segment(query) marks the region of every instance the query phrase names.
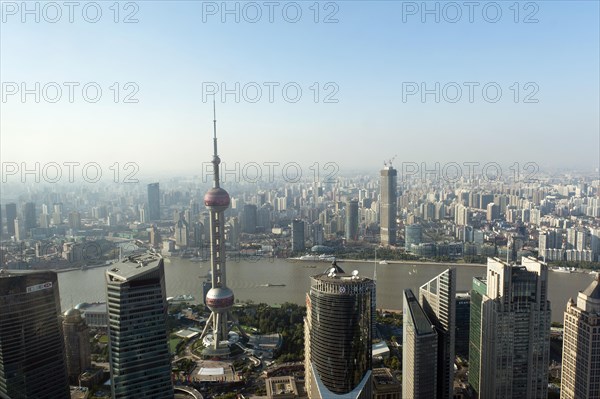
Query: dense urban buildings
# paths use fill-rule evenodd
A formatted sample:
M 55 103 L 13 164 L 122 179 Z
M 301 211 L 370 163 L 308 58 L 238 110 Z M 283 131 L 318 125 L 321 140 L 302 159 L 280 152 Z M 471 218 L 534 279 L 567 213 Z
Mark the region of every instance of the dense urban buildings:
M 438 337 L 437 344 L 437 366 L 435 367 L 437 374 L 437 398 L 444 399 L 453 399 L 454 366 L 456 338 L 456 268 L 450 268 L 440 274 L 420 287 L 419 292 L 419 301 L 424 311 L 434 326 Z
M 383 288 L 384 308 L 397 309 L 401 303 L 388 300 L 406 287 L 409 279 L 416 288 L 424 284 L 414 296 L 432 326 L 436 342 L 435 397 L 449 397 L 452 351 L 456 354 L 455 395 L 467 394 L 467 379 L 477 395 L 486 380 L 493 378 L 502 397 L 528 384 L 542 386 L 546 381 L 534 382 L 535 375 L 525 376 L 521 354 L 525 353 L 525 338 L 540 336 L 547 320 L 543 304 L 533 299 L 533 276 L 523 271 L 512 271 L 504 287 L 513 294 L 509 305 L 489 298 L 488 275 L 474 279 L 471 295 L 458 294 L 452 303 L 451 279 L 429 278 L 454 264 L 460 274 L 476 272 L 461 262 L 483 264 L 489 258 L 516 260 L 526 256 L 549 262 L 550 288 L 557 280 L 571 282 L 598 266 L 597 261 L 600 252 L 598 182 L 586 176 L 562 180 L 545 174 L 536 182 L 486 181 L 431 182 L 421 176 L 403 177 L 397 189 L 389 190 L 393 179 L 383 178 L 379 170 L 365 175 L 345 175 L 334 181 L 261 182 L 254 186 L 232 181 L 225 196 L 221 190 L 210 189 L 206 210 L 199 205 L 209 185 L 195 177 L 161 181 L 158 197 L 164 216 L 151 222 L 146 183 L 117 188 L 108 185 L 70 192 L 32 187 L 30 192 L 2 197 L 2 241 L 0 247 L 1 266 L 11 270 L 54 269 L 75 270 L 60 276 L 64 278 L 95 267 L 107 267 L 141 249 L 154 249 L 178 265 L 196 263 L 205 286 L 172 293 L 173 297 L 188 293 L 212 307 L 214 315 L 206 325 L 207 314 L 193 322 L 205 334 L 196 353 L 208 358 L 229 356 L 237 335 L 229 330 L 236 324 L 228 312 L 235 299 L 225 283 L 225 260 L 261 262 L 261 269 L 268 261 L 280 265 L 287 257 L 296 274 L 317 266 L 309 263 L 346 259 L 380 261 L 396 277 L 393 289 Z M 277 291 L 293 292 L 277 286 L 293 284 L 291 277 L 280 269 L 254 283 L 251 294 L 247 286 L 240 287 L 240 300 L 272 294 L 280 302 Z M 106 328 L 108 317 L 102 294 L 78 299 L 73 303 L 90 301 L 78 307 L 90 328 Z M 396 244 L 380 245 L 386 235 L 385 202 L 389 202 L 393 191 L 397 196 L 392 226 L 396 228 Z M 79 370 L 74 349 L 65 333 L 66 356 L 72 382 Z M 313 370 L 310 345 L 313 316 L 309 305 L 305 334 L 307 370 Z M 550 392 L 557 393 L 560 354 L 554 352 L 550 364 Z M 424 278 L 417 261 L 447 265 Z M 390 355 L 380 355 L 390 368 L 398 350 L 388 335 L 386 339 Z M 535 366 L 539 377 L 545 360 L 533 350 L 527 361 Z M 414 259 L 415 267 L 400 273 L 393 261 Z M 202 269 L 213 253 L 217 263 L 214 274 Z M 495 358 L 514 362 L 503 368 L 491 368 Z M 211 207 L 225 209 L 211 221 Z M 419 343 L 433 337 L 405 335 Z M 524 328 L 526 317 L 541 328 Z M 216 318 L 221 338 L 213 340 Z M 407 387 L 416 379 L 407 374 L 404 379 Z M 379 366 L 380 348 L 376 346 L 375 366 Z M 306 383 L 324 394 L 315 380 Z M 427 392 L 431 387 L 415 385 L 417 391 Z M 31 211 L 37 211 L 36 226 L 31 221 Z M 455 311 L 455 328 L 451 328 L 451 311 Z M 382 387 L 386 380 L 384 373 L 377 378 Z M 502 378 L 495 378 L 496 369 L 503 370 Z M 527 301 L 521 291 L 532 293 Z M 531 388 L 532 396 L 543 389 Z M 410 332 L 412 316 L 405 326 Z M 399 331 L 386 332 L 400 338 Z M 579 283 L 571 288 L 575 292 L 581 288 Z M 414 370 L 429 370 L 416 364 Z M 559 336 L 558 326 L 551 334 Z M 394 364 L 399 369 L 399 355 Z M 554 289 L 553 296 L 562 295 Z
M 396 220 L 397 214 L 397 172 L 390 163 L 384 167 L 380 173 L 380 199 L 381 203 L 380 208 L 380 226 L 381 245 L 386 246 L 395 245 L 397 237 L 397 224 Z
M 429 319 L 411 289 L 405 289 L 403 297 L 403 327 L 402 350 L 402 398 L 427 399 L 437 398 L 438 376 L 437 368 L 438 360 L 438 336 L 433 322 Z
M 562 361 L 561 392 L 561 399 L 575 399 L 600 398 L 600 275 L 584 290 L 579 292 L 576 301 L 569 299 L 564 316 L 563 348 Z
M 550 341 L 550 325 L 551 317 L 550 304 L 547 297 L 548 271 L 546 264 L 533 258 L 523 257 L 520 265 L 511 265 L 497 258 L 488 258 L 486 292 L 481 299 L 481 315 L 480 324 L 475 324 L 471 318 L 471 340 L 479 339 L 479 352 L 470 350 L 471 367 L 478 364 L 479 381 L 474 381 L 473 389 L 477 392 L 480 398 L 493 399 L 515 399 L 519 398 L 546 399 L 548 394 L 548 372 Z M 474 309 L 478 306 L 472 302 L 471 309 L 472 316 L 480 312 Z M 477 295 L 472 295 L 474 302 Z M 478 355 L 480 359 L 473 359 Z
M 108 330 L 110 367 L 113 399 L 148 398 L 158 399 L 173 398 L 173 387 L 171 379 L 171 361 L 168 344 L 167 329 L 167 306 L 165 288 L 164 261 L 160 255 L 153 253 L 142 253 L 135 255 L 131 255 L 121 262 L 113 264 L 106 272 L 106 284 L 109 322 Z
M 346 398 L 372 398 L 372 337 L 374 289 L 374 280 L 360 276 L 356 270 L 349 274 L 334 262 L 324 273 L 311 277 L 311 288 L 307 296 L 307 313 L 305 331 L 305 376 L 308 398 L 332 398 L 342 395 Z
M 46 271 L 22 273 L 0 270 L 0 393 L 14 399 L 44 398 L 51 399 L 65 399 L 70 398 L 62 330 L 60 323 L 60 306 L 58 280 L 55 272 Z

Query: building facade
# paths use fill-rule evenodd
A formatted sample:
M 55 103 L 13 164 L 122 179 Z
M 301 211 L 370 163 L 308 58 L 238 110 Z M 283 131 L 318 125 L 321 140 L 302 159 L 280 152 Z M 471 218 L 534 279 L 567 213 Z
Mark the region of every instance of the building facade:
M 292 244 L 292 252 L 301 251 L 305 251 L 305 222 L 295 218 L 292 222 L 291 236 Z
M 480 398 L 493 399 L 546 399 L 548 394 L 548 372 L 550 341 L 551 308 L 547 297 L 548 271 L 546 264 L 530 257 L 522 257 L 522 265 L 511 265 L 496 258 L 488 258 L 486 295 L 482 296 L 479 372 L 479 386 L 474 388 L 478 393 Z
M 372 392 L 371 370 L 372 366 L 372 328 L 373 322 L 374 280 L 359 276 L 357 271 L 347 275 L 334 261 L 331 268 L 321 274 L 311 277 L 311 288 L 307 298 L 307 317 L 305 323 L 307 357 L 305 361 L 306 386 L 309 398 L 335 398 L 341 395 L 346 398 L 371 398 Z
M 15 235 L 15 226 L 14 222 L 17 217 L 17 207 L 16 203 L 7 203 L 5 206 L 5 211 L 7 231 L 7 235 L 10 237 Z
M 434 326 L 438 336 L 437 347 L 437 398 L 446 399 L 452 399 L 453 395 L 454 368 L 456 336 L 456 269 L 449 268 L 419 288 L 419 301 L 423 309 Z
M 474 277 L 472 283 L 472 289 L 470 293 L 470 314 L 469 337 L 469 372 L 468 381 L 470 386 L 476 391 L 479 389 L 480 375 L 481 345 L 481 332 L 482 328 L 481 323 L 481 310 L 483 298 L 487 292 L 487 281 L 485 277 Z
M 455 338 L 456 342 L 455 347 L 456 356 L 466 360 L 469 358 L 469 342 L 470 320 L 470 310 L 471 302 L 470 293 L 466 292 L 467 293 L 457 293 L 456 298 L 456 334 Z
M 562 361 L 561 392 L 561 399 L 577 399 L 600 398 L 600 277 L 598 277 L 583 291 L 579 292 L 576 303 L 572 298 L 568 301 L 564 317 L 563 354 Z
M 65 358 L 63 335 L 60 323 L 60 303 L 57 273 L 48 271 L 29 273 L 14 273 L 0 270 L 0 393 L 12 399 L 38 398 L 43 399 L 65 399 L 70 397 Z
M 351 199 L 346 204 L 346 217 L 345 236 L 346 240 L 350 240 L 355 241 L 358 239 L 358 228 L 359 224 L 358 215 L 358 199 Z
M 171 378 L 171 365 L 167 332 L 167 308 L 163 259 L 156 253 L 145 253 L 131 256 L 121 262 L 113 264 L 113 267 L 106 271 L 106 282 L 109 325 L 108 329 L 109 343 L 109 357 L 112 386 L 112 399 L 144 398 L 153 399 L 173 398 L 174 394 Z
M 403 297 L 403 330 L 402 363 L 402 397 L 416 399 L 431 399 L 437 397 L 437 379 L 438 335 L 433 324 L 429 319 L 411 289 L 405 289 Z
M 80 374 L 91 366 L 91 353 L 89 333 L 89 329 L 84 320 L 81 313 L 78 309 L 71 309 L 65 312 L 62 325 L 65 344 L 66 359 L 69 378 L 70 383 L 74 385 L 78 384 Z

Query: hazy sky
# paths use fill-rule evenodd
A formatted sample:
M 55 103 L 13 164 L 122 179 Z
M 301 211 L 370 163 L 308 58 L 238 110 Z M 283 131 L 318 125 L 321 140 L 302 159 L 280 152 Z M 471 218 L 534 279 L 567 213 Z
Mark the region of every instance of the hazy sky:
M 244 2 L 156 1 L 79 3 L 72 9 L 62 3 L 27 3 L 33 14 L 25 13 L 20 2 L 2 2 L 0 71 L 2 84 L 0 152 L 2 162 L 98 162 L 105 171 L 113 162 L 138 164 L 140 176 L 178 172 L 199 173 L 211 155 L 212 105 L 208 90 L 216 87 L 221 156 L 227 162 L 297 162 L 303 164 L 334 162 L 342 168 L 379 168 L 384 160 L 398 155 L 394 163 L 467 161 L 534 162 L 549 166 L 597 168 L 599 156 L 599 2 L 590 1 L 501 2 L 445 2 L 355 1 L 321 2 Z M 238 94 L 221 95 L 221 85 Z M 298 87 L 303 93 L 294 103 Z M 22 97 L 24 87 L 32 92 Z M 422 88 L 430 91 L 422 98 Z

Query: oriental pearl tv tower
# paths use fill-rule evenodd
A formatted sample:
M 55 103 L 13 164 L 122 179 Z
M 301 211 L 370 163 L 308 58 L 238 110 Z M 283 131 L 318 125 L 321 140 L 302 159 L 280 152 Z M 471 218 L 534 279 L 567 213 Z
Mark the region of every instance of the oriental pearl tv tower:
M 213 140 L 214 152 L 212 161 L 213 167 L 213 187 L 204 195 L 204 204 L 210 211 L 210 243 L 211 265 L 211 281 L 212 287 L 206 295 L 205 302 L 211 313 L 201 336 L 205 347 L 203 354 L 208 356 L 225 357 L 230 354 L 229 345 L 239 338 L 238 334 L 229 331 L 228 322 L 229 312 L 234 303 L 234 293 L 226 284 L 226 259 L 224 236 L 224 213 L 230 204 L 230 197 L 226 190 L 220 187 L 219 170 L 220 159 L 217 150 L 216 121 L 216 109 L 213 101 L 214 118 L 213 123 L 214 133 Z M 207 335 L 208 327 L 212 325 L 212 333 Z

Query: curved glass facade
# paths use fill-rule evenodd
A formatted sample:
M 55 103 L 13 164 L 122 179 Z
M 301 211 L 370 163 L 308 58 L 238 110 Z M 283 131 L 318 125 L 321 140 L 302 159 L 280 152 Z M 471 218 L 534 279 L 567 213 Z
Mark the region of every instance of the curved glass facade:
M 311 310 L 310 315 L 311 319 L 310 344 L 311 360 L 318 374 L 317 378 L 332 392 L 338 394 L 348 393 L 359 385 L 372 366 L 372 302 L 374 298 L 374 285 L 373 280 L 356 276 L 345 275 L 332 277 L 325 274 L 312 277 L 310 295 Z

